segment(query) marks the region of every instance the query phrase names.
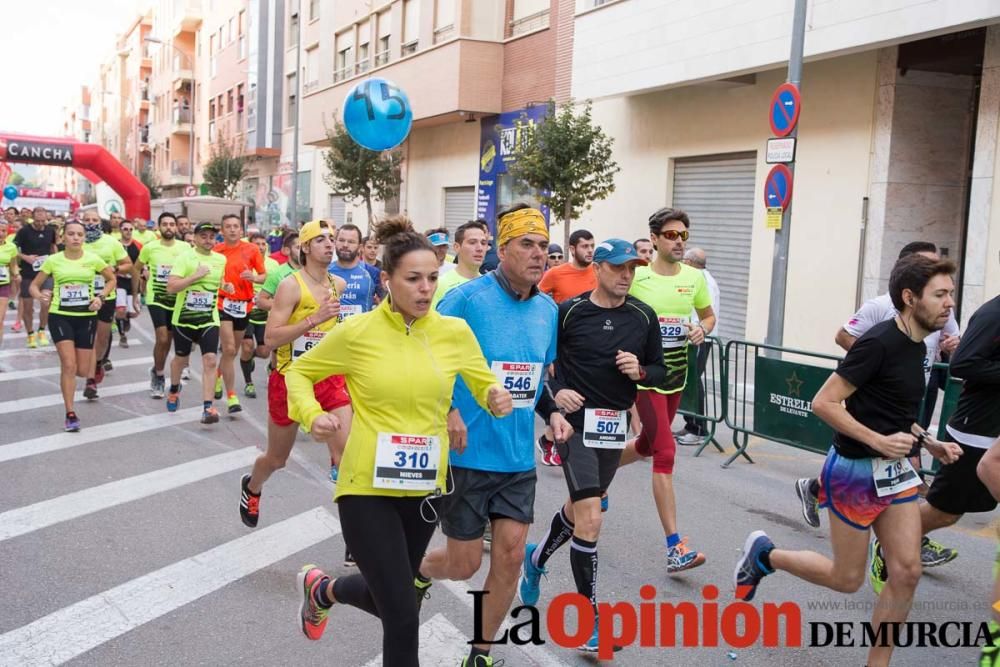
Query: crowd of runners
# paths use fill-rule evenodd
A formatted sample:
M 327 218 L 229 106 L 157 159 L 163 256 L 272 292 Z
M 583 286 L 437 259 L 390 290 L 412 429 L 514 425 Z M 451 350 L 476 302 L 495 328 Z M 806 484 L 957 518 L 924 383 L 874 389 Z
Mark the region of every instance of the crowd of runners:
M 596 621 L 581 651 L 598 651 L 598 568 L 603 514 L 615 497 L 609 490 L 620 466 L 649 459 L 651 505 L 664 530 L 664 559 L 661 570 L 675 576 L 707 562 L 682 534 L 673 480 L 677 442 L 673 428 L 691 362 L 716 325 L 717 304 L 703 271 L 685 255 L 692 221 L 683 211 L 662 207 L 648 218 L 648 234 L 634 242 L 573 231 L 566 251 L 551 242 L 543 212 L 520 203 L 487 220 L 421 233 L 403 215 L 382 219 L 367 237 L 355 225 L 318 220 L 280 234 L 263 234 L 232 214 L 215 223 L 162 213 L 154 223 L 88 212 L 53 226 L 45 209 L 5 211 L 0 230 L 0 309 L 15 308 L 29 348 L 55 346 L 60 364 L 66 432 L 83 428 L 73 405 L 82 379 L 84 400 L 98 400 L 115 342 L 127 348 L 130 322 L 146 310 L 155 334 L 148 393 L 167 413 L 200 401 L 203 425 L 219 423 L 221 407 L 233 419 L 259 393 L 253 375 L 267 366 L 267 447 L 240 481 L 239 514 L 249 529 L 261 521 L 266 480 L 287 463 L 299 429 L 326 445 L 352 575 L 333 578 L 314 564 L 298 573 L 301 630 L 311 641 L 320 639 L 336 604 L 352 605 L 381 619 L 385 665 L 417 665 L 421 605 L 436 579 L 468 580 L 482 568 L 484 542 L 491 542 L 479 638 L 495 638 L 514 600 L 536 606 L 558 550 L 566 545 L 576 591 L 591 601 Z M 987 300 L 961 331 L 954 317 L 954 265 L 927 242 L 904 247 L 890 277 L 888 293 L 868 302 L 835 334 L 846 355 L 814 398 L 811 409 L 836 432 L 828 456 L 816 476 L 795 483 L 803 519 L 816 528 L 826 508 L 833 556 L 783 549 L 760 530 L 748 535 L 734 573 L 735 597 L 751 601 L 764 578 L 780 570 L 836 592 L 855 592 L 868 576 L 878 597 L 872 623 L 906 621 L 923 568 L 945 565 L 959 553 L 927 535 L 971 512 L 992 512 L 1000 491 L 1000 295 Z M 563 468 L 566 502 L 546 509 L 541 540 L 528 541 L 535 508 L 536 448 L 540 464 Z M 927 431 L 941 381 L 933 365 L 943 359 L 964 386 L 943 442 Z M 992 618 L 982 665 L 1000 665 L 1000 625 Z M 462 665 L 491 667 L 490 644 L 475 644 Z M 889 665 L 893 645 L 872 647 L 866 664 Z M 928 488 L 922 479 L 923 451 L 941 464 Z M 441 547 L 427 550 L 438 523 L 446 539 Z M 536 442 L 536 417 L 545 425 Z M 202 363 L 189 363 L 196 346 Z

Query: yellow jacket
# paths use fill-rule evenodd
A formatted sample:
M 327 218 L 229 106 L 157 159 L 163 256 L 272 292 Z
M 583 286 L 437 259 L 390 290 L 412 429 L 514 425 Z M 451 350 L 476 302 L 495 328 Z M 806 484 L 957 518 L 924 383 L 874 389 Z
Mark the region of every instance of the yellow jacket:
M 325 412 L 314 397 L 313 384 L 333 375 L 344 375 L 352 400 L 354 414 L 348 441 L 340 466 L 335 498 L 347 495 L 426 496 L 428 492 L 373 487 L 378 433 L 437 436 L 441 443 L 436 486 L 444 494 L 449 448 L 446 424 L 456 375 L 460 375 L 479 404 L 486 409 L 489 388 L 500 383 L 487 365 L 476 338 L 465 321 L 431 311 L 408 328 L 399 313 L 393 312 L 388 299 L 372 312 L 351 317 L 336 326 L 314 347 L 296 359 L 285 373 L 290 418 L 310 430 L 314 420 Z

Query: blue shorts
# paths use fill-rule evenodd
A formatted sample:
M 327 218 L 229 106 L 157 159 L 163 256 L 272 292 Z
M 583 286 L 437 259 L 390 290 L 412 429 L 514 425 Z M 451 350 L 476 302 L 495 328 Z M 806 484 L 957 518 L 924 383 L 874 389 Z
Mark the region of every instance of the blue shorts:
M 850 526 L 862 530 L 868 530 L 881 513 L 890 505 L 914 501 L 918 499 L 918 488 L 914 487 L 896 494 L 881 497 L 877 495 L 870 458 L 853 459 L 840 456 L 832 446 L 823 467 L 820 480 L 819 507 L 828 508 L 841 520 Z

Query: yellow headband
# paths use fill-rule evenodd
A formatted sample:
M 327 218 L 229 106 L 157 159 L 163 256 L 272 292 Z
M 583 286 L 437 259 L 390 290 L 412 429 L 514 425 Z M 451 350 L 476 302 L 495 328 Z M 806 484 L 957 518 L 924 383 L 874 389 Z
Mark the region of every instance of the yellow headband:
M 512 239 L 529 234 L 538 234 L 545 237 L 546 242 L 549 238 L 549 232 L 542 214 L 539 210 L 531 208 L 525 208 L 506 214 L 500 219 L 498 225 L 497 246 L 503 246 Z

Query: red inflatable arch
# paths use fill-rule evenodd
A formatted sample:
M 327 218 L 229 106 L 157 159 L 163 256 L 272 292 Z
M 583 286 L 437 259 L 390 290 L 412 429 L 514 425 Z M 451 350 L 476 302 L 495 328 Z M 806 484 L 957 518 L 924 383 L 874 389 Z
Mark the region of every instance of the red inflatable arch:
M 0 132 L 0 161 L 72 167 L 93 183 L 106 182 L 124 201 L 126 217 L 150 219 L 150 202 L 149 191 L 141 181 L 100 145 L 82 143 L 66 138 L 52 138 L 13 134 Z

